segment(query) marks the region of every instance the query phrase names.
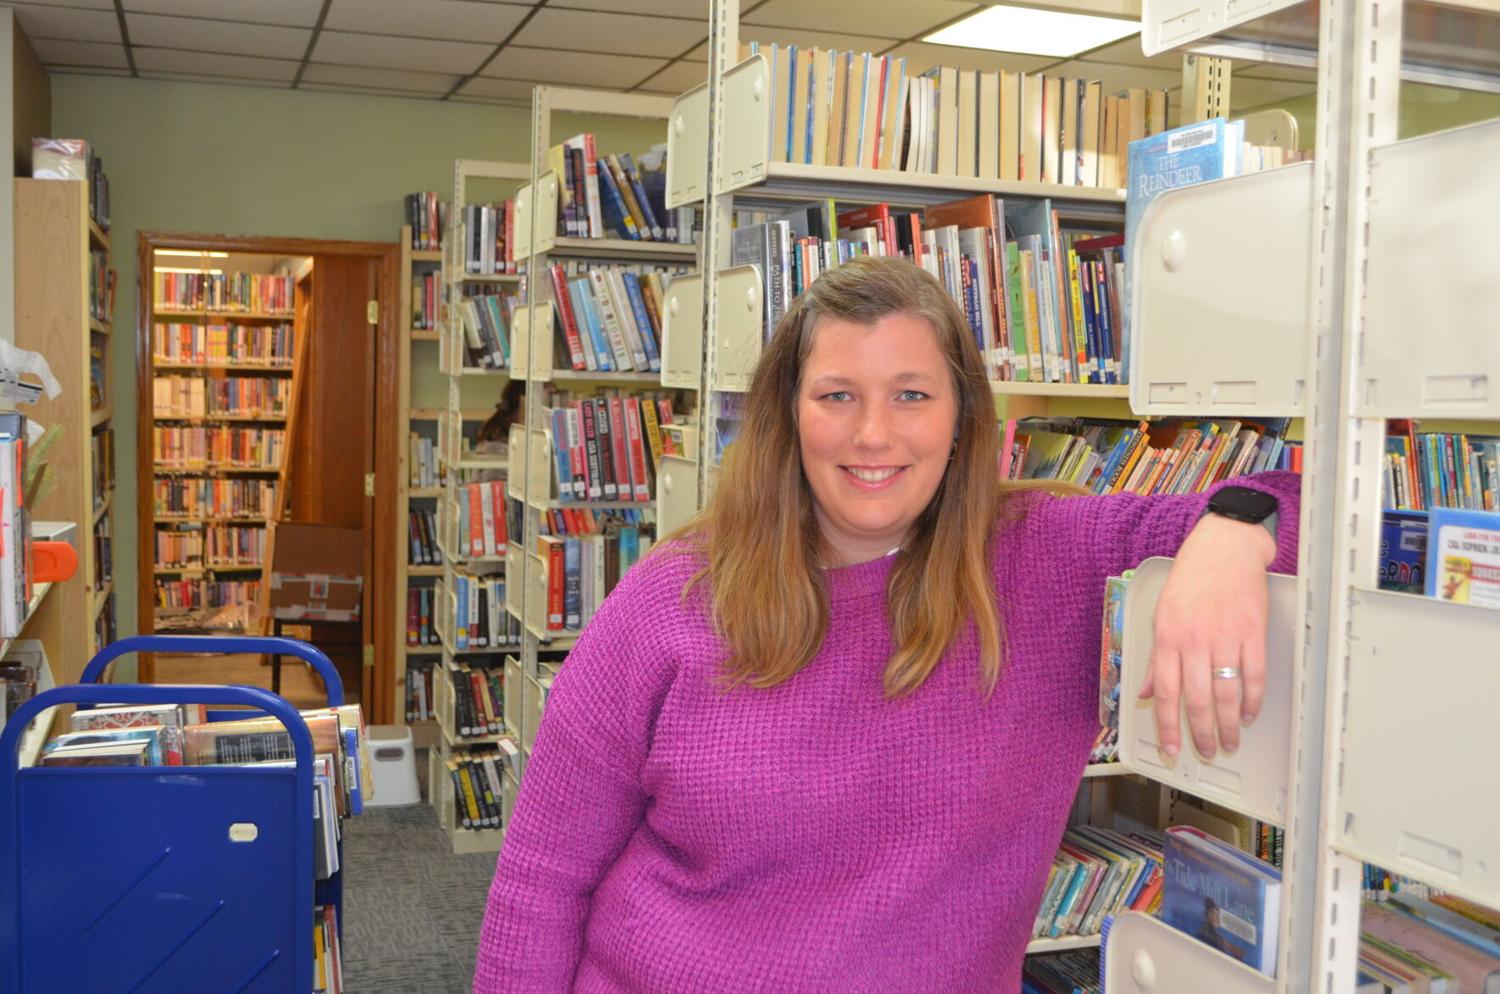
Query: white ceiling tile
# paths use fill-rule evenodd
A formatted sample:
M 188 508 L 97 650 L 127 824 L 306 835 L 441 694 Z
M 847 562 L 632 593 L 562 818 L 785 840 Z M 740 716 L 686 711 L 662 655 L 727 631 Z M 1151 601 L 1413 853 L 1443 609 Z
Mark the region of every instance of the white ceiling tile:
M 1307 95 L 1316 92 L 1316 81 L 1299 82 L 1238 77 L 1231 80 L 1230 93 L 1231 108 L 1236 112 L 1256 108 Z
M 482 99 L 498 99 L 530 102 L 536 83 L 527 81 L 503 80 L 480 77 L 476 77 L 468 82 L 460 91 L 458 96 Z
M 261 59 L 251 57 L 138 46 L 135 50 L 135 63 L 143 71 L 252 79 L 292 81 L 300 63 L 294 60 Z
M 539 10 L 514 39 L 514 43 L 523 46 L 663 57 L 674 57 L 706 38 L 706 23 L 675 19 L 602 12 L 547 8 Z
M 529 8 L 524 5 L 496 3 L 479 3 L 468 0 L 422 0 L 421 4 L 407 0 L 333 0 L 324 28 L 425 38 L 494 43 L 503 42 L 524 17 Z
M 132 45 L 174 48 L 197 52 L 213 52 L 300 60 L 305 52 L 312 35 L 309 29 L 195 18 L 127 13 L 126 20 Z
M 475 71 L 494 50 L 494 45 L 490 44 L 371 35 L 325 30 L 320 34 L 312 56 L 319 62 L 348 65 L 450 73 L 465 75 Z
M 1153 57 L 1145 55 L 1142 50 L 1140 35 L 1137 34 L 1083 54 L 1079 58 L 1086 61 L 1162 69 L 1176 71 L 1180 78 L 1183 57 L 1181 52 L 1168 52 Z
M 700 62 L 677 62 L 671 64 L 643 84 L 641 88 L 645 92 L 680 94 L 705 82 L 707 78 L 707 64 Z
M 1056 63 L 1057 59 L 1030 55 L 1021 55 L 917 42 L 897 46 L 890 54 L 907 57 L 908 73 L 916 75 L 936 66 L 950 66 L 962 69 L 1034 72 Z
M 706 27 L 709 5 L 707 0 L 629 0 L 629 13 L 668 16 L 701 21 Z M 606 0 L 549 0 L 548 9 L 618 10 L 619 5 Z M 748 0 L 744 6 L 749 6 Z
M 709 47 L 706 39 L 682 58 L 693 61 L 706 63 L 709 56 Z M 742 25 L 742 33 L 744 28 Z
M 262 79 L 164 71 L 144 71 L 140 74 L 144 78 L 233 86 L 245 86 L 263 88 L 286 89 L 289 81 L 266 80 Z
M 112 44 L 36 39 L 32 44 L 42 62 L 50 68 L 63 65 L 108 68 L 128 68 L 124 45 Z
M 742 25 L 740 33 L 741 43 L 758 42 L 765 44 L 794 45 L 800 48 L 820 48 L 861 52 L 880 53 L 893 45 L 897 39 L 871 36 L 834 33 L 809 29 L 771 27 L 762 25 Z
M 29 39 L 60 39 L 84 41 L 122 43 L 117 16 L 113 9 L 103 10 L 81 9 L 29 3 L 17 3 L 11 5 L 22 28 Z
M 534 80 L 551 84 L 625 88 L 632 87 L 666 64 L 665 60 L 545 49 L 536 49 L 507 46 L 484 71 L 484 75 L 499 78 Z
M 1131 88 L 1166 90 L 1181 84 L 1181 73 L 1149 68 L 1098 63 L 1075 60 L 1059 64 L 1045 71 L 1044 75 L 1102 81 L 1104 93 L 1112 93 Z
M 858 25 L 862 33 L 897 39 L 921 36 L 955 19 L 974 12 L 978 5 L 954 0 L 925 0 L 915 3 L 905 0 L 770 0 L 742 17 L 742 25 L 755 24 L 837 31 Z
M 315 27 L 322 5 L 322 0 L 238 0 L 122 0 L 123 8 L 128 12 L 133 12 L 241 20 L 255 23 Z
M 442 95 L 448 93 L 461 77 L 456 74 L 430 73 L 310 63 L 302 78 L 302 82 L 405 92 L 415 92 Z

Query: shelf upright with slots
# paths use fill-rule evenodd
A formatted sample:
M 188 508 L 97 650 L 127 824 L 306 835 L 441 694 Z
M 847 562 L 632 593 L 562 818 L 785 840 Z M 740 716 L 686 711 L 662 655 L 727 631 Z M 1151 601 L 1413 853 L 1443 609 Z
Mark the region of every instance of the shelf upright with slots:
M 475 188 L 479 183 L 515 188 L 531 177 L 527 164 L 460 159 L 456 161 L 452 220 L 445 235 L 441 259 L 445 307 L 438 323 L 438 368 L 447 378 L 446 407 L 430 414 L 435 430 L 441 485 L 435 499 L 437 544 L 442 565 L 432 584 L 433 622 L 439 636 L 439 644 L 422 649 L 434 659 L 433 689 L 434 733 L 430 753 L 429 797 L 454 853 L 495 852 L 501 847 L 503 828 L 463 828 L 457 814 L 458 795 L 447 765 L 458 750 L 494 748 L 500 736 L 463 734 L 457 716 L 455 680 L 474 657 L 485 658 L 494 669 L 501 669 L 500 659 L 510 646 L 492 644 L 481 649 L 460 648 L 453 629 L 456 610 L 455 592 L 460 573 L 488 575 L 503 571 L 509 585 L 515 573 L 506 556 L 469 555 L 468 536 L 458 536 L 460 491 L 468 475 L 506 470 L 504 459 L 470 450 L 464 425 L 483 422 L 493 411 L 464 409 L 464 383 L 493 384 L 494 401 L 514 375 L 513 368 L 480 368 L 469 364 L 459 306 L 467 290 L 527 295 L 525 273 L 467 273 L 464 250 L 472 233 L 464 225 L 464 206 L 476 201 Z M 507 772 L 504 793 L 514 796 L 513 777 Z
M 94 284 L 110 267 L 110 236 L 90 220 L 89 185 L 80 181 L 18 179 L 14 181 L 16 268 L 16 346 L 45 356 L 62 391 L 54 398 L 43 396 L 33 405 L 20 408 L 29 420 L 62 431 L 47 460 L 47 479 L 41 496 L 27 495 L 33 520 L 75 522 L 78 570 L 72 578 L 56 585 L 27 620 L 25 636 L 43 640 L 58 684 L 74 682 L 85 661 L 96 650 L 101 619 L 112 625 L 114 597 L 109 570 L 113 552 L 113 437 L 107 379 L 112 326 L 107 287 Z
M 412 305 L 413 280 L 435 271 L 441 284 L 442 249 L 415 249 L 412 228 L 407 224 L 400 232 L 402 279 L 400 284 L 401 322 L 398 381 L 399 438 L 407 439 L 415 430 L 429 438 L 439 422 L 439 412 L 412 406 L 412 382 L 414 369 L 436 368 L 441 333 L 435 328 L 414 328 Z M 433 576 L 441 575 L 441 566 L 413 564 L 409 531 L 400 531 L 392 537 L 396 545 L 394 636 L 396 648 L 394 715 L 407 715 L 407 675 L 409 662 L 418 659 L 430 660 L 441 654 L 437 646 L 408 644 L 407 594 L 416 587 L 429 586 Z M 411 445 L 401 445 L 398 456 L 397 475 L 397 521 L 409 523 L 412 511 L 435 511 L 440 492 L 436 487 L 419 487 L 412 484 Z M 410 721 L 415 744 L 422 749 L 434 747 L 439 732 L 435 720 Z
M 541 396 L 546 385 L 612 386 L 624 391 L 668 385 L 697 389 L 697 376 L 675 383 L 665 373 L 589 372 L 572 370 L 566 356 L 554 356 L 554 314 L 550 296 L 535 282 L 524 319 L 518 316 L 515 327 L 517 368 L 528 380 L 526 429 L 512 428 L 511 457 L 513 494 L 523 502 L 524 533 L 512 537 L 507 609 L 523 626 L 523 650 L 515 666 L 506 666 L 506 724 L 521 744 L 520 767 L 523 772 L 559 653 L 570 650 L 576 637 L 548 631 L 546 623 L 548 579 L 546 562 L 537 554 L 541 515 L 552 507 L 573 506 L 604 510 L 619 508 L 660 509 L 669 485 L 665 475 L 658 476 L 659 491 L 647 502 L 561 502 L 555 494 L 550 413 Z M 565 237 L 556 234 L 558 181 L 547 165 L 547 150 L 564 136 L 553 135 L 553 114 L 582 114 L 662 120 L 664 134 L 672 111 L 671 99 L 632 94 L 622 95 L 542 86 L 533 90 L 532 181 L 518 199 L 529 227 L 524 235 L 531 280 L 541 279 L 554 262 L 648 263 L 695 268 L 699 259 L 697 245 L 660 241 Z M 675 276 L 663 302 L 665 329 L 661 346 L 663 372 L 670 368 L 668 353 L 674 322 L 697 323 L 701 314 L 701 292 L 694 294 L 697 274 Z M 706 174 L 706 164 L 696 164 L 700 182 Z M 689 344 L 690 355 L 702 346 Z M 669 171 L 679 167 L 669 158 Z

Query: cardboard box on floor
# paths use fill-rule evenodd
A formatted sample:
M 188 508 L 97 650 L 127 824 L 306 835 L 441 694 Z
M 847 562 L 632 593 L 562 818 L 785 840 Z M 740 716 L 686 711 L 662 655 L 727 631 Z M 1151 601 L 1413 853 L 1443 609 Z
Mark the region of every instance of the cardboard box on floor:
M 282 620 L 343 622 L 358 620 L 361 601 L 364 543 L 361 529 L 331 525 L 278 521 L 269 524 L 266 555 L 271 564 L 268 605 L 271 616 Z

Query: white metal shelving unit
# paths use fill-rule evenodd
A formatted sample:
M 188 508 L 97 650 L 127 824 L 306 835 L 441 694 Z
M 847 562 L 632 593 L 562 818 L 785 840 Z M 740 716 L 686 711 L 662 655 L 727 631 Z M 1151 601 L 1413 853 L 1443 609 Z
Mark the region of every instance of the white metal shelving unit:
M 542 289 L 545 271 L 555 260 L 696 265 L 698 246 L 664 242 L 558 236 L 556 230 L 558 179 L 547 167 L 547 150 L 558 141 L 553 134 L 554 114 L 580 114 L 661 120 L 664 135 L 673 102 L 668 98 L 540 86 L 533 91 L 531 148 L 533 160 L 527 171 L 528 184 L 518 192 L 517 257 L 525 256 L 530 291 L 527 308 L 515 317 L 512 352 L 514 371 L 528 381 L 525 429 L 511 428 L 509 493 L 523 504 L 524 533 L 510 536 L 506 610 L 521 623 L 524 635 L 519 657 L 506 660 L 506 729 L 520 746 L 517 768 L 523 771 L 557 666 L 557 654 L 571 650 L 577 636 L 546 631 L 547 565 L 536 553 L 541 512 L 559 506 L 596 509 L 657 509 L 662 502 L 560 502 L 554 492 L 551 427 L 542 395 L 544 384 L 603 385 L 627 389 L 681 385 L 658 373 L 585 372 L 568 369 L 566 356 L 554 356 L 554 313 Z M 680 285 L 694 278 L 676 277 L 667 292 L 665 319 L 683 311 Z M 665 337 L 661 347 L 664 371 L 669 367 Z
M 1137 914 L 1116 920 L 1108 945 L 1106 981 L 1111 991 L 1352 992 L 1356 981 L 1364 861 L 1491 906 L 1500 905 L 1500 778 L 1485 765 L 1458 773 L 1463 759 L 1485 756 L 1485 705 L 1500 687 L 1493 663 L 1500 630 L 1497 612 L 1377 589 L 1383 441 L 1388 417 L 1500 420 L 1500 332 L 1486 293 L 1493 281 L 1492 250 L 1483 240 L 1500 220 L 1500 187 L 1480 164 L 1500 153 L 1500 120 L 1397 142 L 1398 99 L 1402 80 L 1500 92 L 1500 7 L 1489 0 L 1461 0 L 1451 5 L 1353 0 L 1236 5 L 1232 0 L 1146 0 L 1143 34 L 1148 55 L 1180 45 L 1204 54 L 1317 68 L 1318 78 L 1316 161 L 1307 180 L 1304 239 L 1295 239 L 1295 192 L 1269 198 L 1290 252 L 1305 262 L 1307 422 L 1296 650 L 1279 965 L 1274 981 Z M 1218 267 L 1248 286 L 1267 287 L 1278 270 L 1248 262 L 1243 245 L 1219 245 Z M 1287 296 L 1250 305 L 1248 316 L 1279 328 L 1295 315 L 1295 283 L 1284 276 L 1277 285 Z M 1165 293 L 1171 278 L 1145 248 L 1142 294 Z M 1161 198 L 1162 237 L 1179 230 L 1163 214 L 1193 207 L 1186 191 Z M 1209 274 L 1191 283 L 1209 301 L 1220 288 Z M 1197 381 L 1212 396 L 1212 378 Z

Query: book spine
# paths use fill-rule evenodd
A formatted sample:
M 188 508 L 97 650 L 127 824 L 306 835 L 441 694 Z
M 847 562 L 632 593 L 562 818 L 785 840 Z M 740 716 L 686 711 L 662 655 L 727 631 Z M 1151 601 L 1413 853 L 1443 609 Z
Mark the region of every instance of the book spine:
M 581 628 L 582 605 L 581 600 L 581 551 L 578 538 L 570 536 L 564 540 L 564 629 L 576 631 Z
M 560 264 L 554 264 L 549 269 L 558 318 L 562 326 L 572 368 L 576 370 L 586 369 L 583 347 L 576 316 L 573 311 L 572 302 L 565 274 Z
M 652 372 L 661 372 L 661 359 L 652 318 L 646 303 L 642 285 L 636 274 L 624 272 L 621 277 L 644 349 L 645 368 Z

